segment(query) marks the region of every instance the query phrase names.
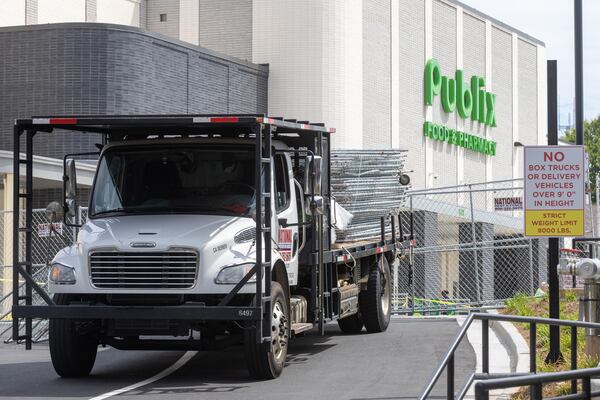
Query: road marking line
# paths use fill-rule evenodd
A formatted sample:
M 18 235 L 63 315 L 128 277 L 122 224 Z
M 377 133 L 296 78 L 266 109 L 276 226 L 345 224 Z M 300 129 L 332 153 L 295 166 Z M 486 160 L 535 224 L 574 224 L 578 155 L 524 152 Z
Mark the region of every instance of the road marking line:
M 116 396 L 135 389 L 149 384 L 159 380 L 171 374 L 176 371 L 183 366 L 197 354 L 197 351 L 187 351 L 184 355 L 173 364 L 164 370 L 153 376 L 149 378 L 134 384 L 118 389 L 112 391 L 92 398 L 89 400 L 103 400 L 111 397 Z

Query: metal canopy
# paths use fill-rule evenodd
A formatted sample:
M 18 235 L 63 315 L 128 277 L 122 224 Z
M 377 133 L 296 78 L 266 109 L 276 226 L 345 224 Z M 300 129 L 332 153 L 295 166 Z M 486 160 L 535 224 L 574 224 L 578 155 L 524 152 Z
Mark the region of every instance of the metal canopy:
M 213 114 L 200 114 L 196 115 L 138 115 L 126 116 L 122 115 L 110 116 L 71 116 L 41 116 L 28 119 L 17 119 L 14 124 L 23 129 L 30 129 L 38 131 L 51 131 L 55 129 L 71 130 L 73 131 L 111 135 L 127 135 L 174 134 L 166 131 L 175 129 L 182 134 L 236 134 L 246 130 L 251 126 L 257 124 L 268 124 L 274 127 L 277 133 L 294 133 L 301 136 L 309 134 L 314 135 L 318 133 L 334 133 L 335 129 L 326 127 L 322 124 L 311 123 L 307 121 L 285 120 L 281 118 L 268 117 L 263 114 L 243 114 L 235 115 Z M 236 128 L 240 128 L 239 132 Z

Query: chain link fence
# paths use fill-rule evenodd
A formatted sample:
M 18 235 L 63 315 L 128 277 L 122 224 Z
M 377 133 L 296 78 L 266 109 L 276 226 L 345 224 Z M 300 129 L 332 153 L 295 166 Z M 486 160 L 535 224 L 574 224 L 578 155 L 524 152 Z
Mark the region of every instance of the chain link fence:
M 398 313 L 449 313 L 488 306 L 498 306 L 517 293 L 534 294 L 543 282 L 547 281 L 547 239 L 525 239 L 523 229 L 523 195 L 522 180 L 508 180 L 407 192 L 408 206 L 399 213 L 404 227 L 413 226 L 413 242 L 394 272 L 394 311 Z
M 547 281 L 547 239 L 530 239 L 523 236 L 523 196 L 522 179 L 412 191 L 407 192 L 406 206 L 398 211 L 405 234 L 412 225 L 413 244 L 405 247 L 404 256 L 393 270 L 393 311 L 397 313 L 422 314 L 447 314 L 477 308 L 502 305 L 504 301 L 518 293 L 534 295 L 542 283 Z M 60 235 L 50 234 L 44 209 L 34 209 L 33 214 L 33 236 L 32 241 L 33 275 L 43 288 L 47 285 L 48 263 L 57 252 L 75 240 L 76 230 L 59 223 L 55 227 Z M 11 328 L 1 323 L 11 321 L 12 291 L 12 211 L 0 211 L 0 334 Z M 39 340 L 44 338 L 46 327 L 45 321 L 38 321 L 33 337 Z M 79 220 L 83 222 L 87 219 L 87 209 L 80 208 Z M 43 300 L 34 291 L 32 304 L 43 304 Z M 21 251 L 24 251 L 24 233 L 20 236 Z M 24 284 L 20 281 L 20 290 L 24 291 Z
M 44 209 L 34 209 L 32 213 L 32 258 L 33 262 L 32 269 L 32 276 L 43 289 L 47 286 L 49 262 L 59 250 L 72 244 L 75 240 L 77 232 L 75 228 L 68 227 L 61 222 L 55 224 L 51 230 Z M 12 321 L 11 314 L 13 286 L 12 261 L 12 237 L 13 215 L 12 211 L 0 211 L 0 334 L 4 339 L 11 328 L 10 324 L 1 324 Z M 46 338 L 47 328 L 47 320 L 36 320 L 33 325 L 33 340 L 38 341 Z M 32 304 L 37 305 L 46 304 L 36 291 L 32 292 Z M 25 248 L 25 234 L 21 233 L 19 239 L 20 254 L 24 254 Z M 87 217 L 87 209 L 79 208 L 79 220 L 84 222 Z M 19 283 L 19 296 L 25 296 L 25 287 L 23 279 Z M 20 225 L 24 227 L 25 215 L 23 210 L 20 214 Z M 12 340 L 8 337 L 8 341 Z

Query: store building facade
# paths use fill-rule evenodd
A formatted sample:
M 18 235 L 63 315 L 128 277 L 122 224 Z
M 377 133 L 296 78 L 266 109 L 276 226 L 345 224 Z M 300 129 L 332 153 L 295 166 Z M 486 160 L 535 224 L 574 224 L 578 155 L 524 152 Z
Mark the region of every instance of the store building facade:
M 268 114 L 326 123 L 339 131 L 333 145 L 342 148 L 403 148 L 409 150 L 408 163 L 414 187 L 420 188 L 509 179 L 521 176 L 520 149 L 513 144 L 544 144 L 546 136 L 546 64 L 544 43 L 455 0 L 219 0 L 63 0 L 59 3 L 51 0 L 16 0 L 0 4 L 0 25 L 38 24 L 56 22 L 108 22 L 134 26 L 257 64 L 269 64 Z M 436 94 L 428 101 L 426 90 L 426 67 L 432 59 L 436 62 L 440 75 L 449 83 L 435 82 Z M 494 124 L 483 122 L 477 113 L 493 110 Z M 460 97 L 457 88 L 464 94 L 462 102 L 444 106 L 443 101 Z
M 455 0 L 60 0 L 13 0 L 0 2 L 0 124 L 0 175 L 4 177 L 0 204 L 4 210 L 11 210 L 12 119 L 39 114 L 244 113 L 259 113 L 324 123 L 335 128 L 334 147 L 353 149 L 408 149 L 407 167 L 414 190 L 520 178 L 522 173 L 522 145 L 544 144 L 546 140 L 546 67 L 544 43 Z M 414 277 L 423 281 L 421 295 L 430 299 L 442 293 L 454 297 L 498 298 L 494 291 L 507 287 L 507 281 L 526 282 L 528 290 L 544 279 L 546 245 L 539 241 L 523 245 L 519 209 L 497 210 L 497 197 L 518 198 L 520 193 L 511 189 L 499 194 L 486 192 L 469 222 L 465 197 L 453 196 L 454 205 L 425 195 L 416 207 L 418 243 L 433 247 L 464 246 L 473 241 L 503 242 L 475 252 L 435 252 L 418 254 Z M 37 208 L 61 197 L 61 156 L 66 152 L 91 150 L 97 138 L 56 134 L 36 144 L 34 199 Z M 93 166 L 81 164 L 80 183 L 90 185 L 93 174 Z M 529 269 L 502 265 L 506 259 L 529 259 Z M 464 280 L 478 277 L 468 291 Z M 525 289 L 517 284 L 506 296 Z M 11 248 L 6 233 L 2 241 L 4 248 Z M 0 258 L 10 262 L 10 255 L 5 252 Z

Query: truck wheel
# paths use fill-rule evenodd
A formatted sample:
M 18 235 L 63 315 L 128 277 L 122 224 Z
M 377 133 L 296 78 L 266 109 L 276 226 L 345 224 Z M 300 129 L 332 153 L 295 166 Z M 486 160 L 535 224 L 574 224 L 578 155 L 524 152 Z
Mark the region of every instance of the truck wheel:
M 346 317 L 342 319 L 338 319 L 338 325 L 340 329 L 343 333 L 347 333 L 349 334 L 353 333 L 357 333 L 361 331 L 363 327 L 363 322 L 359 314 L 357 313 L 350 316 Z
M 283 370 L 286 357 L 290 326 L 289 323 L 289 310 L 288 301 L 281 285 L 277 282 L 272 282 L 271 287 L 271 347 L 268 343 L 260 344 L 256 342 L 256 331 L 253 325 L 249 324 L 247 329 L 245 329 L 244 340 L 245 356 L 249 373 L 253 377 L 259 379 L 273 379 L 279 376 Z
M 360 310 L 364 324 L 368 332 L 373 333 L 385 331 L 389 325 L 391 314 L 391 289 L 390 270 L 389 265 L 385 257 L 381 257 L 379 261 L 370 267 L 369 278 L 367 284 L 367 290 L 360 293 L 359 300 Z
M 74 377 L 83 377 L 88 376 L 92 369 L 95 362 L 97 352 L 98 342 L 97 338 L 91 333 L 81 334 L 77 331 L 76 325 L 73 320 L 63 319 L 50 319 L 49 324 L 49 346 L 52 363 L 54 368 L 58 375 L 65 378 Z M 69 296 L 65 294 L 56 294 L 53 299 L 57 305 L 65 305 L 69 304 L 70 300 Z

